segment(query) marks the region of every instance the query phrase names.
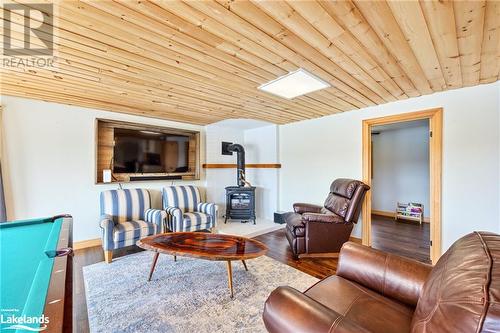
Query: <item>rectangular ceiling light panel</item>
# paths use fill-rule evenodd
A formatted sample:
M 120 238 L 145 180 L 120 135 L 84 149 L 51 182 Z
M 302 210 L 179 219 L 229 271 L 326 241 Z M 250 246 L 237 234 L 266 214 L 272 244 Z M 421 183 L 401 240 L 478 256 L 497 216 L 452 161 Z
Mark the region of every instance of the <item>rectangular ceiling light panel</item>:
M 302 95 L 329 87 L 331 85 L 303 69 L 298 69 L 297 71 L 291 72 L 272 81 L 266 83 L 258 87 L 258 89 L 284 98 L 291 99 Z

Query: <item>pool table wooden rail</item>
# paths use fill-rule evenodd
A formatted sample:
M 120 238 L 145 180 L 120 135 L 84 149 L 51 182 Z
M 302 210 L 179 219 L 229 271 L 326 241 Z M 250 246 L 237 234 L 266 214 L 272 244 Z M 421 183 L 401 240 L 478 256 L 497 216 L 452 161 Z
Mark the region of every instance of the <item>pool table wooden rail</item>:
M 47 329 L 42 332 L 51 333 L 72 333 L 72 291 L 73 269 L 73 255 L 70 254 L 65 256 L 55 257 L 47 294 L 43 314 L 51 320 L 47 325 Z M 68 248 L 72 248 L 73 244 L 72 233 L 73 224 L 71 215 L 58 215 L 52 219 L 63 218 L 61 229 L 57 246 L 57 249 Z

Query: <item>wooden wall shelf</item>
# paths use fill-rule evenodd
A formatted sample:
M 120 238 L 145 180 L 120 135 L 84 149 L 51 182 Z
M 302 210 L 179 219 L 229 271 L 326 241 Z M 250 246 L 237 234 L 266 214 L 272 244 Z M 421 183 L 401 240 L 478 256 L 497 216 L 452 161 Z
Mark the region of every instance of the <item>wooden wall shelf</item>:
M 203 168 L 208 169 L 218 169 L 231 168 L 235 168 L 238 166 L 235 164 L 202 164 Z M 281 164 L 245 164 L 246 169 L 247 168 L 267 168 L 271 169 L 276 168 L 281 168 Z

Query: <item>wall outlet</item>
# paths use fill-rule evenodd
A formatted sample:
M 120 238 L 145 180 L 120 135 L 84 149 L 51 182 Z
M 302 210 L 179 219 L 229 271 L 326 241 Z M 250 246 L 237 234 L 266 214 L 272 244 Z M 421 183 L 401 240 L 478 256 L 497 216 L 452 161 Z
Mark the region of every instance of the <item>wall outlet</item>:
M 112 179 L 112 174 L 110 169 L 104 169 L 103 172 L 103 182 L 106 183 L 111 183 Z

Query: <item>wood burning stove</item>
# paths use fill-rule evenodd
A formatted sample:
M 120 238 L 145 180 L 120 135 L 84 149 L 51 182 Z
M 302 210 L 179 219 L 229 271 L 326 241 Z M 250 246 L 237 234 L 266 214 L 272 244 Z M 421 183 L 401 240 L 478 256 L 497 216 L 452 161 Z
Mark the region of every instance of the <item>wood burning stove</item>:
M 228 154 L 232 154 L 232 152 L 237 152 L 237 186 L 230 186 L 226 187 L 226 211 L 225 224 L 228 219 L 236 219 L 245 222 L 252 220 L 255 225 L 256 223 L 255 208 L 255 188 L 248 183 L 245 178 L 245 152 L 243 146 L 236 144 L 223 143 L 223 153 Z
M 244 221 L 253 220 L 254 224 L 256 223 L 255 210 L 255 187 L 248 187 L 230 186 L 225 188 L 226 190 L 226 213 L 225 224 L 228 219 L 233 219 L 240 220 Z

